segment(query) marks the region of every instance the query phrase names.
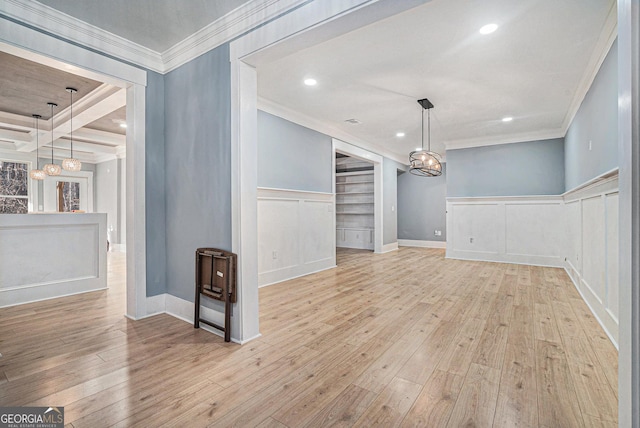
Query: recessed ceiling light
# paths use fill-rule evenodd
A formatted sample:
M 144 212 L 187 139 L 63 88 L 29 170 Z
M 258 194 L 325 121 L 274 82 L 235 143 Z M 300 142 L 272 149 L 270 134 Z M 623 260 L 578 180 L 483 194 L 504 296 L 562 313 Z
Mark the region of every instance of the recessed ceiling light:
M 501 121 L 505 122 L 509 122 L 513 120 L 513 117 L 505 117 L 501 119 L 503 120 Z
M 397 132 L 396 135 L 396 137 L 404 137 L 406 134 L 403 132 Z
M 308 86 L 315 86 L 317 83 L 316 79 L 311 78 L 307 78 L 304 80 L 304 84 Z
M 119 127 L 120 126 L 122 128 L 127 128 L 127 124 L 125 123 L 120 123 Z
M 492 23 L 490 24 L 484 25 L 484 26 L 480 28 L 479 33 L 485 35 L 495 32 L 497 30 L 498 26 L 497 24 Z

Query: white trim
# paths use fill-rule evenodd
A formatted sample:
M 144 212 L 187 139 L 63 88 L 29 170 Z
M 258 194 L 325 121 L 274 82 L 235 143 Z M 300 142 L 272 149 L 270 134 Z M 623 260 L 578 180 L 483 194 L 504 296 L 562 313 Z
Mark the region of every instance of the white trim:
M 251 0 L 216 20 L 168 49 L 161 54 L 163 65 L 163 72 L 167 73 L 203 54 L 250 30 L 256 26 L 268 21 L 308 1 L 308 0 Z
M 562 125 L 563 136 L 565 135 L 595 79 L 618 34 L 617 21 L 617 2 L 612 2 L 605 22 L 600 33 L 598 40 L 583 74 L 563 122 Z
M 147 72 L 141 69 L 53 37 L 28 27 L 0 18 L 1 23 L 0 30 L 0 50 L 25 59 L 96 80 L 122 87 L 126 86 L 125 82 L 141 85 L 146 85 Z M 29 2 L 29 4 L 36 4 L 36 2 Z
M 299 199 L 307 199 L 317 201 L 333 201 L 333 193 L 322 192 L 301 190 L 276 188 L 258 187 L 257 190 L 257 198 L 262 199 L 275 198 L 280 199 L 284 198 Z
M 48 6 L 34 1 L 20 0 L 4 0 L 2 12 L 12 18 L 50 33 L 56 34 L 71 41 L 145 67 L 158 72 L 163 72 L 164 66 L 160 54 L 150 49 L 61 12 Z
M 531 132 L 484 137 L 447 141 L 445 143 L 446 150 L 454 150 L 468 148 L 490 146 L 515 143 L 562 138 L 566 135 L 566 130 L 558 129 L 552 129 L 550 130 L 546 130 Z
M 258 96 L 258 108 L 263 111 L 289 121 L 339 140 L 346 141 L 355 146 L 375 153 L 400 163 L 404 165 L 408 165 L 408 154 L 399 154 L 391 151 L 385 148 L 360 139 L 342 130 L 335 127 L 331 124 L 308 116 L 299 112 L 280 105 Z
M 335 263 L 335 259 L 328 258 L 328 259 L 312 263 L 317 265 L 317 269 L 312 271 L 306 272 L 299 274 L 292 274 L 295 276 L 288 276 L 284 279 L 274 279 L 273 282 L 266 282 L 271 279 L 268 274 L 276 273 L 281 275 L 279 271 L 265 272 L 259 275 L 262 278 L 264 278 L 265 283 L 260 283 L 259 288 L 270 286 L 276 284 L 298 278 L 313 274 L 338 267 Z M 333 262 L 333 265 L 326 265 L 327 260 Z M 306 265 L 302 267 L 309 266 Z
M 186 322 L 193 326 L 194 316 L 194 303 L 166 293 L 155 296 L 147 297 L 146 308 L 153 308 L 144 318 L 162 314 L 166 314 Z M 201 305 L 201 312 L 202 316 L 219 324 L 224 324 L 223 314 Z M 261 337 L 261 334 L 242 340 L 232 336 L 234 332 L 232 328 L 232 334 L 231 341 L 242 345 L 243 344 Z M 223 338 L 223 333 L 206 325 L 201 323 L 200 328 Z
M 146 298 L 147 302 L 146 306 L 147 312 L 147 317 L 159 314 L 166 313 L 166 298 L 167 294 L 163 293 L 155 296 L 150 296 Z
M 383 245 L 381 253 L 385 253 L 394 251 L 398 250 L 399 244 L 398 242 L 392 242 L 394 243 L 385 244 Z
M 572 283 L 589 309 L 591 313 L 595 318 L 598 322 L 616 349 L 619 350 L 619 345 L 617 341 L 614 337 L 610 332 L 606 325 L 594 309 L 589 300 L 575 281 L 574 277 L 571 273 L 571 269 L 579 276 L 578 272 L 572 265 L 568 260 L 563 268 L 571 280 Z M 610 315 L 612 320 L 617 324 L 615 318 L 611 313 Z M 595 299 L 598 297 L 594 295 Z
M 418 240 L 398 239 L 398 246 L 411 247 L 433 248 L 437 248 L 446 249 L 446 241 L 438 241 Z

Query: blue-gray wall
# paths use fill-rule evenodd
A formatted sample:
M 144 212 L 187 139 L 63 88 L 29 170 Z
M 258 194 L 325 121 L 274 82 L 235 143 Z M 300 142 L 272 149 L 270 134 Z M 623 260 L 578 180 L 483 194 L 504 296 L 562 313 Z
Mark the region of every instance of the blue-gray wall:
M 435 177 L 423 177 L 414 175 L 408 172 L 398 175 L 397 180 L 398 207 L 397 211 L 398 231 L 398 239 L 436 241 L 446 241 L 446 208 L 447 186 L 447 175 L 450 168 L 449 163 L 443 163 L 443 172 L 441 176 Z M 435 236 L 435 230 L 443 231 L 441 236 Z
M 258 111 L 257 125 L 258 139 L 258 186 L 263 187 L 332 193 L 332 141 L 331 137 L 281 118 L 262 111 Z
M 572 122 L 565 137 L 565 190 L 570 190 L 605 172 L 618 167 L 618 80 L 617 76 L 618 68 L 617 39 L 612 46 Z M 588 147 L 591 140 L 591 151 Z
M 399 170 L 405 170 L 404 166 L 395 161 L 385 158 L 383 160 L 383 245 L 397 242 L 398 236 L 398 195 L 397 197 L 398 185 L 397 179 Z
M 503 196 L 540 195 L 558 195 L 564 193 L 564 140 L 561 138 L 555 139 L 451 150 L 447 150 L 447 197 Z
M 166 196 L 166 265 L 167 293 L 192 302 L 194 298 L 194 252 L 199 247 L 214 247 L 231 251 L 231 185 L 230 76 L 229 45 L 225 44 L 172 71 L 165 75 L 165 163 L 164 167 Z
M 147 75 L 145 122 L 146 120 L 145 145 L 145 204 L 146 238 L 146 261 L 147 297 L 166 293 L 166 233 L 165 160 L 165 97 L 164 76 L 148 70 Z

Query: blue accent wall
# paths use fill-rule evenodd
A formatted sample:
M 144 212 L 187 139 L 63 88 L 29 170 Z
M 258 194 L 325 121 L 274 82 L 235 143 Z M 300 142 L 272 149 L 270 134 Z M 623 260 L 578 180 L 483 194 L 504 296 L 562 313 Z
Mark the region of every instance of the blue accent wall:
M 398 175 L 397 180 L 398 208 L 397 212 L 398 232 L 398 239 L 437 241 L 446 241 L 446 213 L 447 177 L 449 166 L 448 162 L 443 164 L 443 172 L 441 176 L 435 177 L 420 177 L 407 172 Z M 441 236 L 435 236 L 435 230 L 443 231 Z
M 147 72 L 146 102 L 145 165 L 145 193 L 146 237 L 146 263 L 147 297 L 166 293 L 166 221 L 165 212 L 166 208 L 165 185 L 165 109 L 164 76 L 154 72 Z
M 331 137 L 289 121 L 263 111 L 258 111 L 257 123 L 258 141 L 258 186 L 263 187 L 331 193 L 332 189 L 332 141 Z
M 564 139 L 555 139 L 451 150 L 447 150 L 447 196 L 452 197 L 502 196 L 541 195 L 558 195 L 564 193 Z
M 565 137 L 565 190 L 570 190 L 606 172 L 618 167 L 618 46 L 616 41 L 612 46 L 572 122 Z M 591 148 L 588 146 L 591 140 Z
M 167 293 L 189 301 L 194 301 L 194 254 L 197 247 L 214 247 L 231 251 L 231 182 L 230 77 L 229 44 L 225 44 L 197 58 L 165 75 L 165 163 L 164 168 L 166 196 L 166 259 Z

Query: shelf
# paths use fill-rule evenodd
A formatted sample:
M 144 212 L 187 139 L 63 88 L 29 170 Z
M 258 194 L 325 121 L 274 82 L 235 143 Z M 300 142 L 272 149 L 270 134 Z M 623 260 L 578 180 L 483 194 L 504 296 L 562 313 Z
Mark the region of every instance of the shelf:
M 343 230 L 362 230 L 371 231 L 375 229 L 372 227 L 368 227 L 364 226 L 360 227 L 347 226 L 343 227 L 341 226 L 337 226 L 336 229 Z
M 372 191 L 368 191 L 370 192 L 336 192 L 336 195 L 360 195 L 369 194 L 373 195 L 375 193 Z
M 375 203 L 373 202 L 336 202 L 337 205 L 372 205 Z
M 336 181 L 336 185 L 355 184 L 361 184 L 374 183 L 374 180 L 369 180 L 365 181 L 360 181 L 344 182 L 340 182 Z
M 374 172 L 372 168 L 371 170 L 361 171 L 341 172 L 336 172 L 336 176 L 347 176 L 366 175 L 373 175 Z
M 358 213 L 354 212 L 336 212 L 337 215 L 374 215 L 374 213 L 372 212 L 362 212 Z

